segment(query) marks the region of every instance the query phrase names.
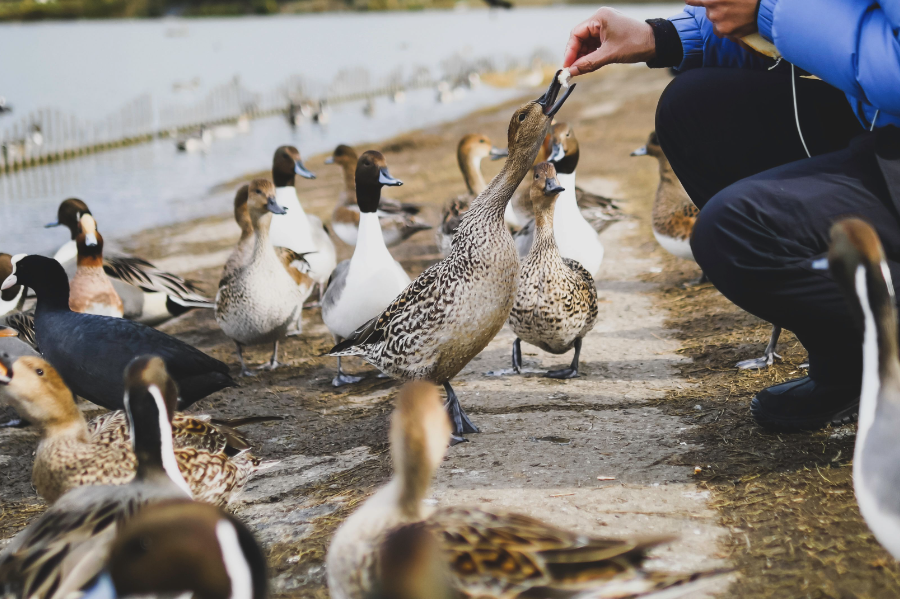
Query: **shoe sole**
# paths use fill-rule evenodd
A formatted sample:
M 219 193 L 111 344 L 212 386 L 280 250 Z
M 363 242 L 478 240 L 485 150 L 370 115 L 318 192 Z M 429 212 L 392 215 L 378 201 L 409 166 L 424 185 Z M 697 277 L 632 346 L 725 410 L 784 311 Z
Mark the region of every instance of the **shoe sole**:
M 858 420 L 859 405 L 858 401 L 852 405 L 829 416 L 824 415 L 817 418 L 812 418 L 789 420 L 773 418 L 763 411 L 756 397 L 751 401 L 750 411 L 753 418 L 760 426 L 768 430 L 779 432 L 799 432 L 819 430 L 829 425 L 838 426 L 854 423 Z

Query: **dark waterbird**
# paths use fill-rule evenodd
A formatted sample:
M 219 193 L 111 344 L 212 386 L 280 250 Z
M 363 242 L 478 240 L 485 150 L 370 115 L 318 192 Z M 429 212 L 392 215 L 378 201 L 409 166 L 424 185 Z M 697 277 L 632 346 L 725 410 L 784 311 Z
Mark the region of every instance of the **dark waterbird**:
M 2 288 L 20 284 L 35 291 L 38 299 L 35 314 L 35 333 L 42 355 L 57 369 L 71 389 L 78 395 L 109 409 L 123 409 L 124 388 L 122 374 L 129 363 L 138 356 L 148 354 L 159 355 L 181 391 L 179 409 L 184 409 L 198 400 L 235 383 L 228 373 L 227 365 L 175 338 L 140 323 L 113 317 L 76 313 L 69 309 L 69 285 L 64 269 L 53 259 L 35 255 L 20 255 L 13 258 L 13 273 L 2 284 Z

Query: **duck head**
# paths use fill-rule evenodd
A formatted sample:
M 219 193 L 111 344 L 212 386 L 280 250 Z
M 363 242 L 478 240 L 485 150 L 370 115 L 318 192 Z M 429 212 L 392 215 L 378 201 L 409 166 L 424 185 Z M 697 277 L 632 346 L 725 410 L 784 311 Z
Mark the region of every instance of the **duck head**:
M 286 187 L 295 185 L 295 177 L 298 175 L 304 178 L 311 179 L 315 179 L 315 174 L 305 168 L 301 159 L 300 152 L 293 146 L 281 146 L 276 150 L 273 158 L 272 175 L 276 187 Z
M 237 519 L 208 504 L 184 500 L 172 500 L 146 506 L 120 528 L 111 546 L 106 568 L 98 580 L 86 593 L 85 599 L 140 596 L 177 596 L 188 594 L 200 599 L 265 599 L 268 595 L 268 577 L 264 554 L 251 532 Z
M 571 126 L 566 123 L 556 123 L 552 127 L 549 137 L 550 141 L 549 155 L 547 161 L 554 164 L 557 172 L 563 174 L 570 174 L 574 172 L 577 166 L 579 158 L 579 147 L 577 139 Z
M 68 278 L 62 266 L 54 259 L 38 255 L 17 254 L 10 259 L 12 271 L 0 284 L 0 291 L 7 291 L 18 285 L 34 290 L 38 297 L 39 304 L 43 303 L 48 305 L 52 304 L 64 310 L 68 310 L 69 290 Z
M 82 200 L 75 198 L 70 198 L 63 201 L 58 208 L 57 220 L 46 224 L 44 228 L 50 228 L 60 226 L 64 226 L 69 229 L 72 240 L 75 240 L 80 232 L 80 219 L 85 214 L 91 214 L 89 208 Z
M 253 228 L 252 221 L 249 214 L 248 202 L 249 184 L 242 186 L 237 190 L 234 201 L 234 218 L 241 230 L 242 238 L 253 233 Z
M 0 284 L 13 273 L 12 256 L 5 253 L 0 253 Z M 0 292 L 0 298 L 4 301 L 13 301 L 18 295 L 21 289 L 21 285 L 16 284 L 11 286 L 11 287 Z
M 355 168 L 358 160 L 358 156 L 353 148 L 344 144 L 340 144 L 335 149 L 332 155 L 325 160 L 325 164 L 329 165 L 334 164 L 338 165 L 344 168 Z
M 77 261 L 78 265 L 97 266 L 102 267 L 103 238 L 97 230 L 96 222 L 91 214 L 83 214 L 79 220 L 80 228 L 80 232 L 76 239 L 76 244 L 78 253 L 78 257 Z
M 534 173 L 530 189 L 530 196 L 536 216 L 541 215 L 548 215 L 552 216 L 554 205 L 559 194 L 566 190 L 560 184 L 557 178 L 557 173 L 553 164 L 549 162 L 544 162 L 534 166 Z
M 72 428 L 76 431 L 84 427 L 84 419 L 76 405 L 72 394 L 59 374 L 48 362 L 37 356 L 24 356 L 14 357 L 3 353 L 0 357 L 0 394 L 15 408 L 17 412 L 29 421 L 36 424 L 44 433 L 56 433 Z
M 373 213 L 377 211 L 381 195 L 382 186 L 400 186 L 404 183 L 390 175 L 384 156 L 380 152 L 371 150 L 363 153 L 359 158 L 356 166 L 355 179 L 357 203 L 362 213 Z
M 659 158 L 660 157 L 664 157 L 656 132 L 652 131 L 649 136 L 647 143 L 643 146 L 633 151 L 630 155 L 633 156 L 644 156 L 648 155 Z
M 422 381 L 414 381 L 404 385 L 400 392 L 391 421 L 390 432 L 391 452 L 396 477 L 401 489 L 400 510 L 413 519 L 420 517 L 421 503 L 427 493 L 433 477 L 445 454 L 451 438 L 451 424 L 436 387 L 432 384 Z
M 247 202 L 246 204 L 249 216 L 255 230 L 259 231 L 263 228 L 267 228 L 272 215 L 283 215 L 287 213 L 287 209 L 278 204 L 276 197 L 276 189 L 273 183 L 264 179 L 255 179 L 248 185 Z
M 558 71 L 545 93 L 538 99 L 523 106 L 515 111 L 511 119 L 508 131 L 508 138 L 509 158 L 506 165 L 512 163 L 518 168 L 522 168 L 525 173 L 531 167 L 547 133 L 554 116 L 558 112 L 577 85 L 572 84 L 560 98 L 561 85 L 558 80 Z

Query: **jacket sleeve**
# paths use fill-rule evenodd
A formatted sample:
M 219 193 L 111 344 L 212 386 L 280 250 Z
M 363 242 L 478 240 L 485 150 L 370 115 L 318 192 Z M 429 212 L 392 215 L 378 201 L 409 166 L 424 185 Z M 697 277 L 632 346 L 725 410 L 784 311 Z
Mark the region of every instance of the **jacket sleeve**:
M 758 21 L 760 34 L 774 43 L 786 60 L 815 75 L 848 94 L 890 113 L 900 114 L 900 43 L 897 32 L 900 27 L 900 0 L 761 0 Z
M 677 30 L 682 43 L 683 59 L 677 70 L 681 71 L 704 66 L 756 69 L 762 69 L 771 66 L 771 60 L 746 49 L 730 40 L 716 36 L 713 31 L 713 24 L 707 19 L 705 8 L 687 6 L 683 12 L 669 19 Z

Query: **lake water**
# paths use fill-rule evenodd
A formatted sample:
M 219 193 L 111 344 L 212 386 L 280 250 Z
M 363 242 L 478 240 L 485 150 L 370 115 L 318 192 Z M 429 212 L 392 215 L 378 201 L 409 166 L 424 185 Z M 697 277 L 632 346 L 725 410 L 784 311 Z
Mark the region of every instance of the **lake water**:
M 541 48 L 561 57 L 570 28 L 591 14 L 595 7 L 583 5 L 516 9 L 509 11 L 481 10 L 335 14 L 217 19 L 120 20 L 0 25 L 0 56 L 15 57 L 0 66 L 0 92 L 14 108 L 14 117 L 42 107 L 55 107 L 84 118 L 101 119 L 140 94 L 150 93 L 160 105 L 191 104 L 204 97 L 208 90 L 238 76 L 245 87 L 257 92 L 271 92 L 295 74 L 326 83 L 341 69 L 363 68 L 375 79 L 397 70 L 423 66 L 438 76 L 444 62 L 455 56 L 469 61 L 484 57 L 524 60 Z M 437 104 L 434 90 L 413 91 L 402 105 L 380 98 L 373 117 L 363 116 L 361 103 L 335 106 L 327 129 L 309 123 L 292 130 L 282 117 L 254 120 L 249 133 L 214 143 L 206 154 L 177 154 L 172 140 L 163 140 L 0 176 L 0 252 L 47 252 L 65 240 L 60 231 L 41 228 L 54 217 L 59 201 L 72 195 L 88 202 L 109 239 L 148 227 L 230 211 L 230 196 L 209 191 L 217 184 L 268 166 L 274 147 L 290 142 L 307 155 L 329 150 L 339 143 L 355 144 L 458 118 L 476 109 L 526 93 L 524 89 L 496 89 L 482 85 L 451 104 Z M 622 11 L 641 19 L 677 13 L 679 5 L 620 5 Z M 175 91 L 176 85 L 189 82 L 191 91 Z

